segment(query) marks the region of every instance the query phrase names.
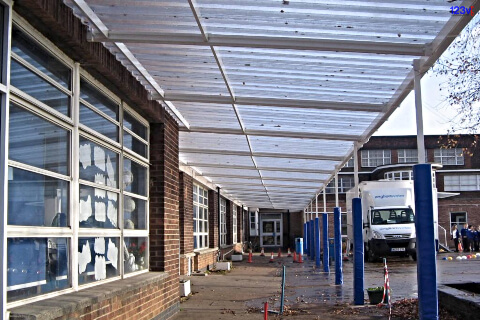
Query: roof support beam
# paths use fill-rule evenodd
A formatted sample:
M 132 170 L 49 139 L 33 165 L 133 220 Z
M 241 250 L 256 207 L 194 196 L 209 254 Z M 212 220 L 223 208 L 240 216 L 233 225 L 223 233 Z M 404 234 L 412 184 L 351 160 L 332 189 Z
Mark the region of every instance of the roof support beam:
M 196 133 L 210 133 L 219 134 L 242 135 L 274 137 L 292 138 L 311 139 L 331 140 L 350 141 L 354 141 L 359 140 L 363 137 L 356 135 L 328 134 L 324 133 L 298 132 L 280 131 L 258 130 L 246 130 L 226 128 L 193 127 L 190 127 L 190 129 L 180 128 L 180 132 L 181 131 Z
M 276 153 L 254 152 L 253 155 L 255 157 L 267 157 L 278 158 L 297 159 L 318 160 L 341 161 L 345 160 L 343 156 L 331 156 L 323 155 L 301 154 L 292 154 Z M 209 154 L 216 155 L 224 155 L 247 156 L 251 156 L 250 152 L 243 151 L 221 150 L 195 149 L 185 148 L 180 148 L 180 152 L 185 153 Z M 190 165 L 188 162 L 185 164 Z
M 310 169 L 298 168 L 276 167 L 258 167 L 258 170 L 265 171 L 293 172 L 301 173 L 320 174 L 333 174 L 334 170 L 328 170 Z M 188 166 L 193 167 L 200 168 L 204 167 L 217 168 L 233 169 L 248 170 L 256 170 L 255 166 L 250 166 L 232 165 L 223 163 L 223 164 L 199 163 L 195 163 L 191 162 L 193 163 L 188 163 Z M 208 175 L 208 172 L 203 174 Z
M 230 96 L 187 94 L 170 94 L 166 93 L 165 98 L 170 101 L 196 102 L 222 104 L 230 104 L 234 103 L 238 105 L 251 105 L 258 106 L 281 107 L 294 108 L 317 109 L 342 110 L 353 111 L 376 112 L 383 112 L 385 106 L 382 104 L 373 104 L 349 102 L 321 101 L 313 100 L 285 99 L 236 96 L 233 101 Z M 150 99 L 155 100 L 161 99 L 161 96 L 155 94 L 151 94 Z
M 322 181 L 318 179 L 302 179 L 292 178 L 272 177 L 264 177 L 265 180 L 274 181 L 286 181 L 305 182 L 309 182 L 318 183 Z M 234 175 L 214 174 L 206 174 L 204 175 L 210 178 L 217 178 L 238 179 L 247 179 L 245 180 L 253 179 L 257 179 L 258 177 L 247 176 L 243 175 Z
M 404 55 L 413 56 L 425 56 L 429 54 L 429 49 L 420 44 L 365 41 L 329 39 L 308 39 L 297 37 L 278 37 L 234 35 L 207 34 L 208 41 L 204 41 L 203 35 L 189 34 L 183 34 L 179 33 L 174 35 L 150 32 L 146 33 L 123 33 L 110 30 L 107 37 L 103 33 L 92 32 L 88 37 L 90 41 L 106 42 L 140 43 L 203 46 L 238 47 L 251 48 L 285 49 L 321 51 L 350 52 L 382 54 Z

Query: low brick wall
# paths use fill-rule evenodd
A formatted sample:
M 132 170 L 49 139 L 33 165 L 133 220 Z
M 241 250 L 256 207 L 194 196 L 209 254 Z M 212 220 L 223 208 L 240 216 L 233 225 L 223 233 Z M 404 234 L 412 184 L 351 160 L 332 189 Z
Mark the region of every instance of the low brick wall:
M 47 320 L 80 319 L 84 320 L 91 319 L 134 319 L 141 320 L 154 319 L 159 320 L 170 319 L 179 309 L 179 287 L 178 278 L 170 276 L 166 273 L 158 273 L 151 272 L 116 281 L 48 299 L 11 309 L 10 320 L 32 320 L 36 319 Z M 174 292 L 177 297 L 170 297 Z M 177 290 L 171 290 L 173 285 Z M 169 304 L 165 301 L 174 301 Z
M 209 266 L 214 264 L 216 262 L 217 254 L 217 250 L 219 249 L 214 248 L 212 249 L 208 249 L 196 252 L 195 254 L 194 261 L 194 270 L 197 271 L 203 270 L 207 270 Z

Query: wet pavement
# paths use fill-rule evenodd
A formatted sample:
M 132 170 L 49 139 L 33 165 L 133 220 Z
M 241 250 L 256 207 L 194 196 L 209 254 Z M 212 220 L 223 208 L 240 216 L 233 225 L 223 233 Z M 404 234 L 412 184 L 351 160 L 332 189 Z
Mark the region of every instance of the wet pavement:
M 335 285 L 335 268 L 333 263 L 330 267 L 330 273 L 323 273 L 323 267 L 315 268 L 314 261 L 306 260 L 303 264 L 293 263 L 291 258 L 285 257 L 279 258 L 275 256 L 274 263 L 269 263 L 269 256 L 261 257 L 255 253 L 252 263 L 247 263 L 246 254 L 243 262 L 235 262 L 233 270 L 226 274 L 214 272 L 205 277 L 195 276 L 191 277 L 193 295 L 181 303 L 179 312 L 173 319 L 177 320 L 184 319 L 263 319 L 262 309 L 265 302 L 269 302 L 269 309 L 277 312 L 280 308 L 281 278 L 282 266 L 286 265 L 285 315 L 270 314 L 268 319 L 280 319 L 292 317 L 296 319 L 385 319 L 386 309 L 368 305 L 368 297 L 365 292 L 365 307 L 353 306 L 353 261 L 343 261 L 343 285 Z M 408 258 L 392 258 L 387 260 L 393 302 L 406 298 L 417 298 L 417 293 L 416 263 Z M 440 254 L 437 260 L 437 277 L 439 283 L 464 283 L 480 279 L 480 258 L 456 261 L 457 254 Z M 365 263 L 365 289 L 369 287 L 384 286 L 384 270 L 383 263 Z M 452 261 L 443 260 L 443 257 L 453 257 Z

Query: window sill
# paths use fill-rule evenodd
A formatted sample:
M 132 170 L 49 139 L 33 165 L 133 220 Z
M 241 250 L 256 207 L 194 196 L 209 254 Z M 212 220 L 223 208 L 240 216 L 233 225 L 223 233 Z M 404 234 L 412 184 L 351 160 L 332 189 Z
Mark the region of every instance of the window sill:
M 196 255 L 200 255 L 209 253 L 218 251 L 218 247 L 216 247 L 214 248 L 199 249 L 194 251 L 194 252 Z
M 134 291 L 154 283 L 163 282 L 170 276 L 166 273 L 152 272 L 148 272 L 143 274 L 85 289 L 72 293 L 65 294 L 10 309 L 10 317 L 16 319 L 42 319 L 46 320 L 64 317 L 70 314 L 83 312 L 90 307 L 116 297 L 123 296 L 134 293 Z

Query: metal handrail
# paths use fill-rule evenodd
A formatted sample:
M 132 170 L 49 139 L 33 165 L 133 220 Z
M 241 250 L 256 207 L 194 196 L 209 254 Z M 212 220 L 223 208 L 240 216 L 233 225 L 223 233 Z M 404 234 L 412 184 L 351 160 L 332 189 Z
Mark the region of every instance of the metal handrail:
M 447 238 L 447 233 L 446 229 L 439 225 L 438 224 L 438 228 L 441 228 L 444 232 L 444 241 L 443 245 L 446 247 L 448 247 Z M 440 240 L 440 235 L 439 237 L 439 242 Z

